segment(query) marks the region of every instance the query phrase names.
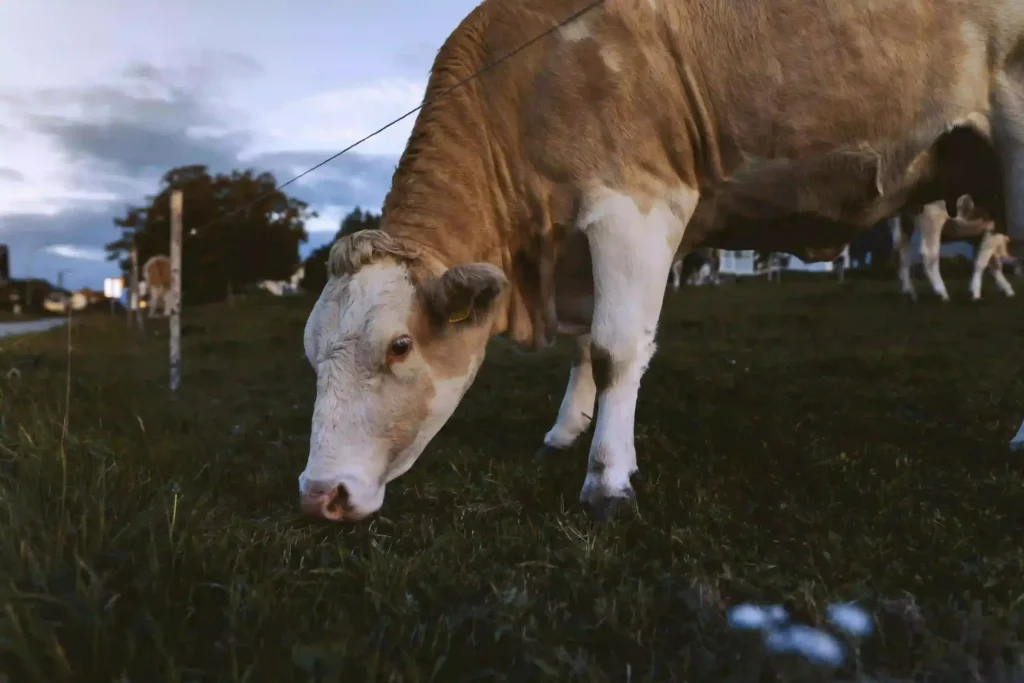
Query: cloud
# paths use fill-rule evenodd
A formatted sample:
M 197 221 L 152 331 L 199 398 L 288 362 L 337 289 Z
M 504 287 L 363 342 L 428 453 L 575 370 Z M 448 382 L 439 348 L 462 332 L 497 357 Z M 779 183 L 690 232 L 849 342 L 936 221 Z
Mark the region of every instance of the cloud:
M 424 74 L 428 73 L 439 50 L 439 45 L 434 41 L 420 40 L 408 44 L 397 53 L 395 58 L 396 64 L 410 69 L 419 70 Z
M 42 249 L 59 257 L 89 261 L 107 262 L 107 254 L 105 250 L 97 247 L 92 247 L 69 244 L 54 244 Z
M 297 180 L 285 188 L 284 192 L 308 202 L 316 208 L 333 206 L 362 207 L 378 211 L 390 184 L 398 160 L 398 156 L 364 154 L 353 151 L 339 157 Z M 279 184 L 288 181 L 326 159 L 328 154 L 309 152 L 281 152 L 261 155 L 244 163 L 272 170 Z
M 13 183 L 18 182 L 22 182 L 25 180 L 25 176 L 20 172 L 12 168 L 0 167 L 0 182 L 9 182 Z
M 288 102 L 256 118 L 253 123 L 254 139 L 249 151 L 254 154 L 264 154 L 301 149 L 339 151 L 361 139 L 421 104 L 427 80 L 417 81 L 400 78 L 391 78 L 368 84 L 320 93 Z M 358 146 L 361 154 L 399 156 L 409 138 L 416 117 L 415 113 Z

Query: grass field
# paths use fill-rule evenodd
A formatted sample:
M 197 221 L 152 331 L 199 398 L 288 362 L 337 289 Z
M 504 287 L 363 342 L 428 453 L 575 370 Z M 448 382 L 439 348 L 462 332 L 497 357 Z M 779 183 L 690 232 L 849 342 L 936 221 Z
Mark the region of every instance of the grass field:
M 297 476 L 305 465 L 314 382 L 300 343 L 309 300 L 275 300 L 190 310 L 185 315 L 183 389 L 176 399 L 167 394 L 166 325 L 151 325 L 145 337 L 126 335 L 123 318 L 84 317 L 73 323 L 69 380 L 66 329 L 0 342 L 0 667 L 9 683 L 73 681 L 710 681 L 830 680 L 789 661 L 766 656 L 757 638 L 727 630 L 724 609 L 739 602 L 783 602 L 799 619 L 815 624 L 831 600 L 858 600 L 876 616 L 876 632 L 835 676 L 961 681 L 1024 681 L 1018 640 L 1024 633 L 1024 456 L 1009 455 L 1006 444 L 1024 416 L 1024 309 L 986 284 L 988 300 L 971 305 L 961 281 L 947 282 L 957 300 L 945 306 L 929 298 L 913 307 L 886 282 L 735 284 L 668 294 L 658 353 L 645 378 L 637 413 L 637 445 L 642 473 L 637 513 L 602 525 L 587 518 L 576 502 L 585 471 L 587 441 L 552 462 L 535 463 L 533 455 L 556 414 L 569 369 L 569 345 L 532 357 L 495 343 L 473 389 L 412 471 L 391 485 L 382 512 L 353 527 L 310 522 L 297 515 Z

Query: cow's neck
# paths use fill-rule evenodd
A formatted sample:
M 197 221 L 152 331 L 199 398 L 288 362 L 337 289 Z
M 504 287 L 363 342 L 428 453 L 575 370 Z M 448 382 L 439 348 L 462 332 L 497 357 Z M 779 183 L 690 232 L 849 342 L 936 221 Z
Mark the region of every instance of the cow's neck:
M 493 125 L 487 123 L 476 84 L 470 84 L 429 103 L 422 109 L 393 178 L 392 187 L 384 203 L 381 229 L 397 238 L 420 246 L 434 262 L 433 271 L 470 263 L 488 263 L 503 269 L 511 284 L 511 294 L 498 315 L 492 333 L 502 334 L 523 347 L 531 348 L 548 343 L 550 335 L 539 315 L 535 265 L 523 266 L 524 256 L 517 233 L 524 218 L 518 207 L 525 205 L 507 176 L 498 177 L 493 169 L 514 167 L 516 155 Z M 459 71 L 472 61 L 452 59 L 450 69 L 435 67 L 426 94 L 427 101 L 465 76 Z M 445 46 L 437 60 L 443 61 Z M 525 261 L 533 261 L 532 255 L 526 255 Z

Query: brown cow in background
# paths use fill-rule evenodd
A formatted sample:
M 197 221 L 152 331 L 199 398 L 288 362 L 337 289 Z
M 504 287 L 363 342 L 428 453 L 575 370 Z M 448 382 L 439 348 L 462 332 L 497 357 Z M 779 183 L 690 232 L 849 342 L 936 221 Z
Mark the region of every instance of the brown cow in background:
M 157 316 L 158 303 L 162 311 L 161 315 L 165 317 L 170 314 L 171 272 L 170 259 L 165 255 L 156 255 L 149 258 L 142 267 L 142 273 L 146 288 L 146 298 L 149 317 Z

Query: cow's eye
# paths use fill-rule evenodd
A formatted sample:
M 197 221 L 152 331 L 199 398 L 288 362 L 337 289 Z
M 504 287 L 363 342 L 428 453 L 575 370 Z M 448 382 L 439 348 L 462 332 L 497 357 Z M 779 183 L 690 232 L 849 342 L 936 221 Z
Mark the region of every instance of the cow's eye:
M 411 351 L 413 343 L 411 338 L 405 334 L 392 340 L 388 348 L 388 354 L 389 360 L 397 360 L 403 358 Z

